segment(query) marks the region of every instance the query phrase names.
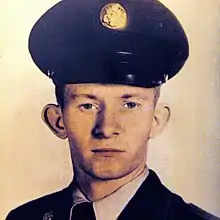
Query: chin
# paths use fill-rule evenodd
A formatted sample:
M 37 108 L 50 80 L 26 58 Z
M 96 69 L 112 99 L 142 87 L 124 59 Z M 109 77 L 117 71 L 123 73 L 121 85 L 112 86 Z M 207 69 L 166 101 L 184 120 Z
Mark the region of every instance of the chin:
M 101 180 L 114 180 L 122 178 L 128 174 L 124 173 L 117 173 L 113 171 L 101 172 L 97 172 L 91 171 L 93 172 L 88 172 L 86 173 L 94 179 Z
M 122 178 L 128 175 L 134 171 L 136 167 L 130 167 L 126 165 L 128 164 L 117 164 L 117 162 L 113 162 L 115 163 L 108 163 L 108 165 L 98 164 L 94 164 L 89 166 L 89 169 L 85 169 L 84 171 L 90 176 L 95 179 L 100 180 L 113 180 Z

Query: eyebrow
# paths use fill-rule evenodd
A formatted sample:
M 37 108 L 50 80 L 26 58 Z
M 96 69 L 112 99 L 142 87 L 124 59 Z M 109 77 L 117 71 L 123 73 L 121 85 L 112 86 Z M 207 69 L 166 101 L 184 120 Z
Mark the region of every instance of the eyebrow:
M 87 98 L 95 100 L 98 100 L 98 97 L 94 95 L 90 94 L 71 94 L 71 97 L 74 99 L 81 97 L 81 96 Z
M 145 100 L 149 99 L 148 98 L 147 96 L 143 96 L 139 94 L 124 94 L 119 98 L 123 99 L 138 98 Z M 97 96 L 90 94 L 71 94 L 71 97 L 74 99 L 81 97 L 90 98 L 88 99 L 96 100 L 100 100 Z
M 148 99 L 148 97 L 147 96 L 143 96 L 139 94 L 125 94 L 120 97 L 123 99 L 136 98 L 140 98 L 144 100 Z

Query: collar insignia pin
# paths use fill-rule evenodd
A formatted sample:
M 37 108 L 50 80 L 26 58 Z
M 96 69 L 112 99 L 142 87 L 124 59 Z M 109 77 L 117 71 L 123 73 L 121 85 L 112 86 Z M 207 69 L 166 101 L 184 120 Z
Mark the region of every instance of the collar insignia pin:
M 54 215 L 53 211 L 48 211 L 50 212 L 45 213 L 42 220 L 52 220 L 54 216 Z

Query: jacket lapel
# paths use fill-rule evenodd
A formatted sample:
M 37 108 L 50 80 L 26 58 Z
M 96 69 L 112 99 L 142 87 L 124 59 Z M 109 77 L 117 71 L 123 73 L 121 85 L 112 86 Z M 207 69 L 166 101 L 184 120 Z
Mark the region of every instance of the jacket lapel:
M 154 220 L 162 220 L 166 219 L 167 214 L 170 201 L 170 193 L 162 184 L 156 174 L 156 173 L 151 170 L 150 169 L 149 175 L 133 197 L 122 212 L 119 217 L 118 220 L 130 219 L 134 219 L 143 220 L 141 219 L 149 220 L 153 219 Z
M 73 200 L 72 197 L 72 182 L 68 187 L 59 192 L 54 194 L 52 198 L 48 201 L 46 202 L 50 203 L 49 207 L 50 207 L 46 213 L 44 213 L 42 220 L 69 220 L 70 212 L 72 205 Z

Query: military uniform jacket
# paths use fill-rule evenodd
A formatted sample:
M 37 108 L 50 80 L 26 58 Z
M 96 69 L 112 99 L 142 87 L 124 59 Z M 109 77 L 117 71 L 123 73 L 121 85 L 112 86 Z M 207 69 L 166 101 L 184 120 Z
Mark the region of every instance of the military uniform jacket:
M 197 207 L 192 204 L 188 204 L 184 202 L 182 198 L 175 194 L 169 191 L 160 181 L 156 173 L 151 170 L 148 176 L 136 193 L 119 216 L 117 220 L 126 220 L 130 219 L 145 220 L 220 220 L 220 219 L 204 211 Z M 51 194 L 30 202 L 21 206 L 16 209 L 11 211 L 5 220 L 23 220 L 27 219 L 36 220 L 69 220 L 70 215 L 70 211 L 73 203 L 72 198 L 72 183 L 68 187 L 61 191 Z

